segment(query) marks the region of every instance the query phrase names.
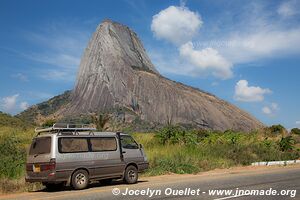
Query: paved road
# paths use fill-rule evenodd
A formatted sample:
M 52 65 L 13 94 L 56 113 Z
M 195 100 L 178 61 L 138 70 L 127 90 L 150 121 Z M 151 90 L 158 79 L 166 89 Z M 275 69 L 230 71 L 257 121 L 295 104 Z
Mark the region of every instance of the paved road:
M 216 199 L 221 200 L 225 199 L 258 200 L 268 200 L 296 199 L 300 199 L 300 194 L 295 194 L 295 190 L 300 193 L 300 165 L 284 167 L 254 167 L 239 168 L 224 170 L 217 170 L 196 175 L 169 175 L 153 177 L 141 177 L 139 184 L 129 185 L 124 184 L 121 182 L 115 182 L 111 185 L 103 186 L 97 183 L 93 184 L 88 189 L 80 191 L 74 191 L 69 188 L 65 188 L 60 191 L 50 192 L 45 190 L 25 193 L 0 196 L 0 199 L 31 199 L 35 200 L 39 199 L 44 200 L 51 199 L 55 200 L 57 199 L 62 200 L 69 199 L 76 200 L 83 199 L 90 200 L 103 199 L 107 200 L 130 199 L 150 199 L 151 191 L 154 193 L 151 199 Z M 271 191 L 281 192 L 283 190 L 291 190 L 288 195 L 258 196 L 241 195 L 237 197 L 233 194 L 229 195 L 209 195 L 209 190 L 219 189 L 232 190 L 234 193 L 237 189 L 242 190 Z M 123 195 L 127 190 L 134 192 L 140 192 L 144 191 L 145 195 Z M 183 189 L 183 195 L 167 195 L 164 193 L 176 192 Z M 120 190 L 120 195 L 112 195 L 112 190 L 117 193 Z M 290 197 L 295 195 L 295 198 Z

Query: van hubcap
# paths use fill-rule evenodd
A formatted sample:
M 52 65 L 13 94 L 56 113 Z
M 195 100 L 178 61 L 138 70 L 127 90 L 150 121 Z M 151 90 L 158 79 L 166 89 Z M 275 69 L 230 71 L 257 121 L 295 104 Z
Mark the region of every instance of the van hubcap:
M 136 174 L 134 170 L 130 170 L 129 169 L 128 174 L 129 179 L 134 180 L 136 178 Z
M 85 184 L 86 180 L 86 178 L 84 174 L 80 173 L 76 175 L 76 183 L 80 185 Z

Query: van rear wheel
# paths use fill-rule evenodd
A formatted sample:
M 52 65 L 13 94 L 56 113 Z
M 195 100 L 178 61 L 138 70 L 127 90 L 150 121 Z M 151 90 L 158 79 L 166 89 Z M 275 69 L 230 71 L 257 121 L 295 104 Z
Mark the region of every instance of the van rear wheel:
M 132 184 L 137 183 L 138 179 L 138 171 L 136 167 L 132 165 L 131 165 L 127 167 L 125 171 L 124 177 L 124 181 L 129 184 Z
M 84 189 L 88 186 L 89 182 L 89 176 L 86 170 L 77 170 L 77 172 L 76 170 L 72 176 L 72 185 L 74 189 L 79 190 Z

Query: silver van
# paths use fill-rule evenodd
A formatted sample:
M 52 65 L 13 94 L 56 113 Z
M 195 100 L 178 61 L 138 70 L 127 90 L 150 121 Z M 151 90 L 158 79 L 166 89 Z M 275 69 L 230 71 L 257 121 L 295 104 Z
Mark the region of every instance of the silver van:
M 138 144 L 130 135 L 118 132 L 96 132 L 96 130 L 85 125 L 54 124 L 53 127 L 40 129 L 36 129 L 37 135 L 33 140 L 28 153 L 26 165 L 26 176 L 25 180 L 28 182 L 42 182 L 47 188 L 52 189 L 66 185 L 70 185 L 75 189 L 83 189 L 87 187 L 90 181 L 95 180 L 100 180 L 101 182 L 108 183 L 114 179 L 123 179 L 126 183 L 131 184 L 136 183 L 138 179 L 138 173 L 148 168 L 147 158 L 144 152 L 142 145 Z

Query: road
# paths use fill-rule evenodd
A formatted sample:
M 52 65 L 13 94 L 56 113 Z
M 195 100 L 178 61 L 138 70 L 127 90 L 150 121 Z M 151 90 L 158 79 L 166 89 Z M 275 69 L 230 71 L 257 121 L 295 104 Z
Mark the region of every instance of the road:
M 38 200 L 38 199 L 45 200 L 65 200 L 69 199 L 76 200 L 83 199 L 90 200 L 103 199 L 107 200 L 130 199 L 209 199 L 213 200 L 234 199 L 247 200 L 251 199 L 258 200 L 268 200 L 296 199 L 300 199 L 300 194 L 295 194 L 295 191 L 300 193 L 300 165 L 292 165 L 294 166 L 276 167 L 244 167 L 206 172 L 195 175 L 167 175 L 152 177 L 141 177 L 138 184 L 131 185 L 127 185 L 119 181 L 117 181 L 110 185 L 104 186 L 97 183 L 92 184 L 87 190 L 75 191 L 70 188 L 64 188 L 59 191 L 52 192 L 44 190 L 40 191 L 6 195 L 0 196 L 0 199 L 10 199 L 23 200 L 27 199 Z M 210 195 L 209 192 L 218 189 L 233 190 L 234 193 L 237 190 L 246 190 L 244 194 L 240 193 L 237 197 L 233 193 L 229 195 Z M 262 192 L 273 191 L 282 192 L 287 195 L 257 196 L 247 195 L 250 190 Z M 126 190 L 129 190 L 135 194 L 125 194 Z M 169 192 L 177 192 L 177 195 L 169 195 Z M 117 195 L 113 195 L 112 191 L 116 193 L 121 192 Z M 183 194 L 180 195 L 179 189 Z M 289 191 L 281 191 L 283 190 L 291 190 Z M 136 193 L 144 193 L 139 195 Z M 152 197 L 150 197 L 152 192 Z

